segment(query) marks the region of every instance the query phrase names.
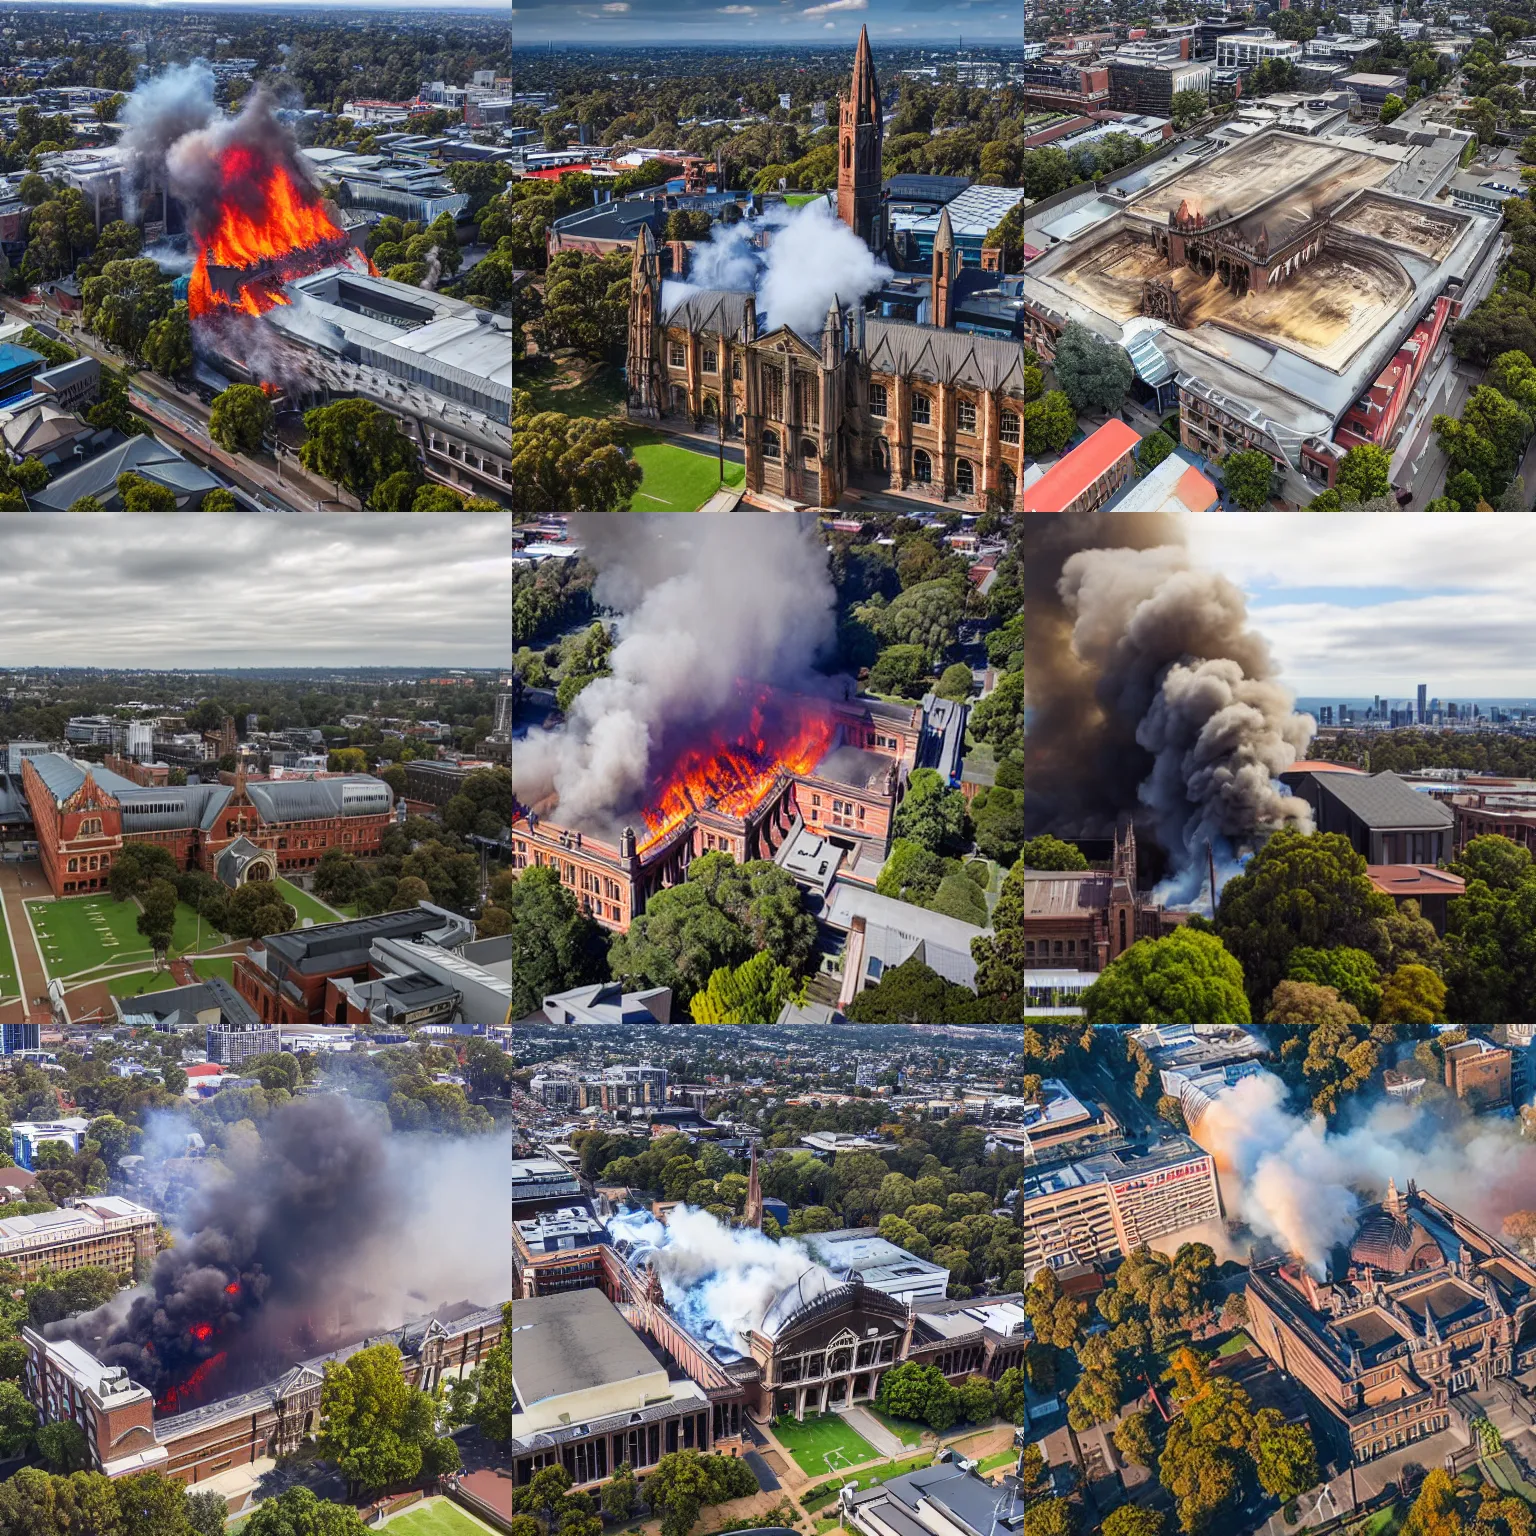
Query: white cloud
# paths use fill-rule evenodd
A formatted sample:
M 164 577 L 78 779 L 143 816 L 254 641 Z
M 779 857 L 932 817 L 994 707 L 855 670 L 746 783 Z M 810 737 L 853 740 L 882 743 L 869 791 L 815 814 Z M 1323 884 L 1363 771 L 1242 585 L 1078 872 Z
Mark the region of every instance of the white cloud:
M 868 10 L 869 0 L 829 0 L 825 3 L 807 8 L 801 13 L 807 17 L 823 16 L 835 12 Z
M 826 22 L 824 25 L 824 30 L 835 30 L 836 28 L 835 23 L 831 22 Z
M 614 0 L 614 3 L 607 3 L 602 6 L 603 12 L 609 14 L 624 13 L 630 11 L 630 5 L 627 0 Z
M 721 14 L 734 15 L 753 15 L 757 12 L 755 6 L 734 4 L 716 8 Z

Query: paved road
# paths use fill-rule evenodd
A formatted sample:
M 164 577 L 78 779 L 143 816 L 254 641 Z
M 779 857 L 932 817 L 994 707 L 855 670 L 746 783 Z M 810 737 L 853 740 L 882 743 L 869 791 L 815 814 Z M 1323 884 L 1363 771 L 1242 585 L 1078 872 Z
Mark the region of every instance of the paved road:
M 764 1491 L 772 1491 L 781 1488 L 780 1482 L 760 1453 L 754 1450 L 745 1452 L 743 1458 L 754 1473 L 760 1489 Z

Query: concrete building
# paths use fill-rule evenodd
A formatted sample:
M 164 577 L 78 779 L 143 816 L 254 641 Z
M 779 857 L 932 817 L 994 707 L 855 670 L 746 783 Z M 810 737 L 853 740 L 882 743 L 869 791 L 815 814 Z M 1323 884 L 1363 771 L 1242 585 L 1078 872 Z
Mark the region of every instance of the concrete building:
M 922 1259 L 879 1236 L 877 1228 L 838 1229 L 805 1238 L 806 1244 L 813 1257 L 841 1281 L 856 1280 L 905 1304 L 929 1298 L 943 1299 L 947 1293 L 950 1270 Z
M 1311 807 L 1318 831 L 1340 833 L 1373 865 L 1411 864 L 1433 865 L 1452 856 L 1453 813 L 1434 798 L 1411 789 L 1398 775 L 1388 772 L 1370 775 L 1328 763 L 1298 762 L 1280 774 L 1280 780 Z
M 512 1161 L 512 1255 L 514 1296 L 541 1296 L 599 1285 L 602 1274 L 601 1255 L 611 1240 L 578 1176 L 562 1162 L 549 1156 Z
M 85 1266 L 108 1267 L 125 1279 L 134 1276 L 137 1266 L 147 1264 L 155 1256 L 158 1219 L 153 1211 L 119 1196 L 104 1195 L 77 1198 L 60 1209 L 31 1215 L 0 1218 L 0 1262 L 15 1264 L 24 1283 L 37 1279 L 44 1270 L 60 1272 Z
M 26 1170 L 32 1170 L 37 1149 L 46 1142 L 53 1141 L 65 1143 L 72 1153 L 80 1150 L 89 1122 L 84 1116 L 67 1116 L 55 1120 L 39 1122 L 13 1122 L 10 1128 L 12 1143 L 12 1156 L 16 1165 Z
M 1506 1107 L 1511 1103 L 1512 1083 L 1512 1051 L 1475 1036 L 1460 1043 L 1444 1047 L 1444 1081 L 1447 1088 L 1475 1111 Z
M 516 1303 L 517 1348 L 514 1356 L 511 1453 L 514 1486 L 523 1486 L 545 1466 L 564 1466 L 577 1489 L 609 1479 L 623 1461 L 640 1477 L 665 1455 L 681 1450 L 713 1451 L 712 1404 L 705 1389 L 682 1373 L 668 1370 L 600 1289 L 589 1288 L 530 1298 Z
M 537 1073 L 529 1081 L 529 1094 L 548 1108 L 581 1110 L 595 1105 L 609 1112 L 623 1108 L 660 1107 L 666 1103 L 667 1069 L 642 1064 L 611 1066 L 593 1074 L 570 1071 Z
M 1106 1152 L 1082 1161 L 1025 1176 L 1018 1195 L 1017 1211 L 1026 1249 L 1025 1271 L 1033 1274 L 1042 1265 L 1057 1269 L 1130 1254 L 1138 1247 L 1222 1216 L 1213 1158 L 1187 1137 L 1172 1137 L 1143 1151 Z
M 852 1481 L 839 1496 L 844 1523 L 865 1536 L 913 1536 L 920 1531 L 936 1536 L 991 1536 L 999 1530 L 1021 1530 L 1027 1501 L 1018 1479 L 1005 1478 L 1001 1488 L 958 1460 L 950 1460 L 860 1489 Z
M 1536 1363 L 1532 1324 L 1536 1309 L 1536 1269 L 1512 1249 L 1410 1182 L 1404 1195 L 1390 1181 L 1383 1201 L 1364 1209 L 1340 1273 L 1319 1281 L 1300 1260 L 1274 1260 L 1250 1267 L 1247 1288 L 1248 1332 L 1265 1354 L 1305 1389 L 1329 1454 L 1362 1463 L 1447 1429 L 1459 1414 L 1452 1395 L 1488 1389 Z

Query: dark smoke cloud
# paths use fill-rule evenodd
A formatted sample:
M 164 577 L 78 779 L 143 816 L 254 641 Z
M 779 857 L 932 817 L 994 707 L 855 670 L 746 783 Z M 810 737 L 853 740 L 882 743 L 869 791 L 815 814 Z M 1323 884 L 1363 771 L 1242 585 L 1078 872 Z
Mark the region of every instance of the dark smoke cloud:
M 494 1238 L 498 1213 L 504 1229 L 509 1149 L 504 1138 L 484 1137 L 461 1141 L 390 1136 L 377 1115 L 341 1096 L 315 1096 L 294 1101 L 263 1121 L 261 1139 L 236 1144 L 225 1173 L 212 1164 L 173 1247 L 157 1257 L 144 1287 L 95 1311 L 53 1326 L 50 1335 L 71 1337 L 148 1388 L 165 1409 L 191 1406 L 199 1395 L 225 1395 L 272 1380 L 295 1361 L 457 1299 L 492 1305 L 510 1293 L 510 1255 Z M 205 1366 L 206 1391 L 189 1393 L 185 1386 Z
M 1200 890 L 1207 845 L 1229 869 L 1245 843 L 1285 825 L 1311 826 L 1306 804 L 1277 786 L 1275 776 L 1304 753 L 1316 724 L 1296 711 L 1263 638 L 1248 628 L 1244 594 L 1226 578 L 1195 566 L 1171 518 L 1106 515 L 1033 520 L 1026 532 L 1026 673 L 1030 710 L 1026 771 L 1026 820 L 1031 833 L 1047 830 L 1074 836 L 1107 836 L 1129 812 L 1167 853 L 1175 878 L 1165 897 L 1189 902 Z
M 140 198 L 152 181 L 163 181 L 167 157 L 172 145 L 185 136 L 203 129 L 219 115 L 214 97 L 215 79 L 209 66 L 201 61 L 174 67 L 138 86 L 129 96 L 121 111 L 121 120 L 126 126 L 118 141 L 124 160 L 123 185 L 126 217 L 134 218 Z

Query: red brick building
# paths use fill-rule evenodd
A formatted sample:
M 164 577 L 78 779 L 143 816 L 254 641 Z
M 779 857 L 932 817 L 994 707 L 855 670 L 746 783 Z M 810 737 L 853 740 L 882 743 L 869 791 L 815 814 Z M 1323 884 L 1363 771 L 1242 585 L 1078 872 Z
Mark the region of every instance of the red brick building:
M 61 896 L 107 890 L 113 858 L 128 842 L 154 842 L 169 848 L 179 869 L 200 869 L 217 877 L 219 854 L 240 838 L 273 855 L 280 875 L 313 868 L 328 848 L 336 847 L 363 858 L 379 854 L 383 830 L 394 822 L 394 796 L 384 781 L 361 775 L 251 782 L 237 772 L 233 784 L 141 785 L 113 771 L 54 754 L 40 754 L 23 761 L 23 790 L 34 818 L 40 858 L 52 893 Z
M 263 1022 L 284 1025 L 347 1023 L 347 996 L 327 984 L 342 978 L 360 982 L 370 980 L 370 951 L 378 939 L 423 939 L 445 948 L 455 948 L 474 938 L 474 925 L 466 919 L 424 903 L 417 908 L 295 930 L 254 943 L 233 964 L 234 989 L 254 1008 Z

